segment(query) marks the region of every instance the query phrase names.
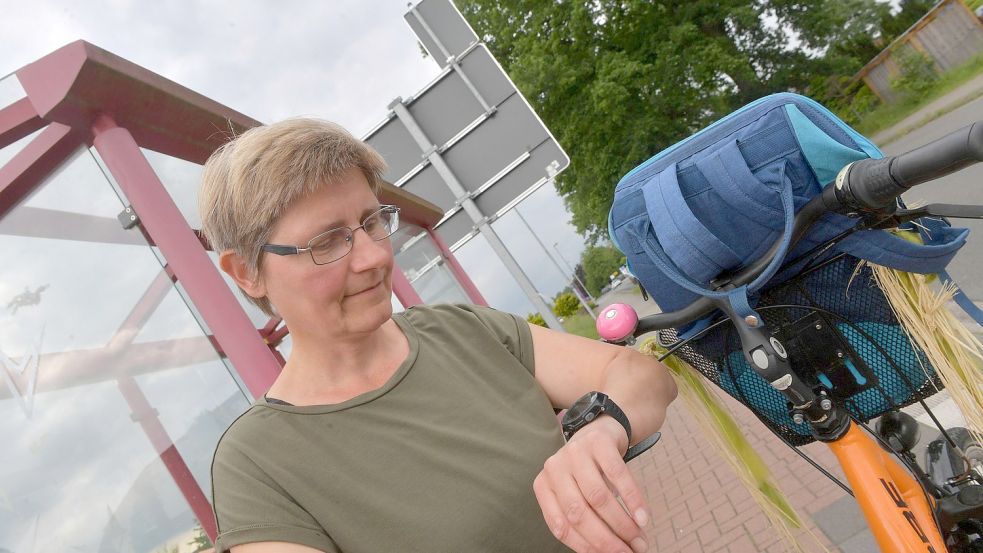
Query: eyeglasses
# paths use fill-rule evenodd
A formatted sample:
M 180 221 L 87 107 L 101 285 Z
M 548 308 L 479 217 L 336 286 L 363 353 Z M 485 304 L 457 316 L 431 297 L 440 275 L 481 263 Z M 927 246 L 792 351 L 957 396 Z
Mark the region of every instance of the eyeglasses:
M 399 207 L 391 205 L 382 205 L 380 209 L 367 216 L 359 227 L 352 228 L 346 227 L 341 227 L 328 230 L 312 238 L 305 247 L 271 244 L 264 244 L 261 250 L 278 255 L 295 255 L 305 251 L 309 252 L 315 265 L 323 265 L 336 261 L 347 255 L 353 249 L 354 235 L 355 230 L 362 229 L 373 241 L 381 241 L 392 235 L 398 229 L 399 215 Z

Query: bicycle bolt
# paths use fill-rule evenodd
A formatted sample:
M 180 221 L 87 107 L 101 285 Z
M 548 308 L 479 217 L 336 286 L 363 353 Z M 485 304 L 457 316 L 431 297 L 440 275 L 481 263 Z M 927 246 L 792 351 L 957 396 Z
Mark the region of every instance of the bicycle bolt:
M 822 409 L 827 411 L 831 409 L 832 405 L 831 401 L 825 398 L 820 401 L 820 405 Z
M 758 324 L 758 318 L 752 315 L 749 315 L 745 317 L 745 323 L 752 327 L 756 327 Z
M 804 422 L 804 416 L 800 413 L 795 413 L 792 418 L 793 418 L 793 422 L 796 424 L 803 424 Z
M 840 351 L 839 350 L 836 354 L 838 358 L 842 358 L 844 357 L 844 353 Z
M 820 330 L 822 329 L 822 325 L 820 324 L 816 324 L 815 327 L 816 330 Z

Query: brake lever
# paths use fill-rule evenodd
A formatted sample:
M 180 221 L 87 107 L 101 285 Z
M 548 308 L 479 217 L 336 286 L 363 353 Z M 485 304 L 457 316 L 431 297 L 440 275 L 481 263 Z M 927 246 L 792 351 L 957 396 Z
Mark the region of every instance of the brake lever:
M 913 209 L 899 209 L 888 215 L 860 224 L 861 229 L 888 229 L 895 228 L 903 224 L 926 216 L 931 217 L 977 219 L 983 219 L 983 205 L 937 204 L 929 204 Z

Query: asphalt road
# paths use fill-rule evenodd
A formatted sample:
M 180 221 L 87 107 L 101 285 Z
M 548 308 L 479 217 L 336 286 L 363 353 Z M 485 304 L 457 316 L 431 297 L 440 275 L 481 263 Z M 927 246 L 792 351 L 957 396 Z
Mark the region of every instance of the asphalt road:
M 904 196 L 905 202 L 968 204 L 983 204 L 983 164 L 977 164 L 961 171 L 915 188 Z M 953 220 L 953 225 L 971 228 L 971 233 L 968 242 L 950 265 L 950 273 L 968 296 L 978 303 L 983 300 L 983 220 Z M 894 155 L 911 150 L 925 143 L 938 138 L 978 120 L 983 120 L 983 96 L 931 122 L 882 148 L 885 154 Z

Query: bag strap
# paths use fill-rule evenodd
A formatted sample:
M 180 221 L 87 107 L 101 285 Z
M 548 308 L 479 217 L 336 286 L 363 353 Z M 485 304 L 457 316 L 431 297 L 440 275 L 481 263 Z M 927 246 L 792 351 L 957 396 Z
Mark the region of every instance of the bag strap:
M 654 232 L 661 246 L 674 265 L 692 281 L 699 281 L 704 274 L 718 274 L 728 268 L 738 266 L 742 260 L 732 249 L 714 235 L 698 218 L 689 207 L 684 197 L 678 181 L 678 165 L 674 163 L 655 176 L 655 181 L 646 186 L 643 191 L 647 212 Z
M 738 314 L 744 316 L 755 314 L 748 304 L 747 294 L 756 291 L 770 280 L 781 266 L 789 246 L 794 219 L 793 191 L 790 183 L 783 175 L 781 189 L 776 191 L 780 195 L 784 222 L 781 242 L 778 254 L 754 281 L 735 290 L 713 291 L 679 270 L 680 265 L 687 266 L 697 263 L 705 267 L 717 267 L 716 274 L 727 267 L 735 267 L 741 260 L 718 239 L 701 223 L 686 203 L 679 187 L 676 164 L 664 170 L 645 187 L 644 196 L 649 217 L 648 221 L 657 240 L 657 245 L 641 236 L 637 237 L 640 244 L 653 263 L 669 278 L 680 287 L 698 295 L 717 298 L 727 298 Z M 726 190 L 740 188 L 743 195 L 744 189 L 754 186 L 760 188 L 765 186 L 753 175 L 736 142 L 733 140 L 723 145 L 712 157 L 715 161 L 700 164 L 699 168 L 709 182 L 720 185 Z M 736 264 L 729 255 L 737 259 Z

